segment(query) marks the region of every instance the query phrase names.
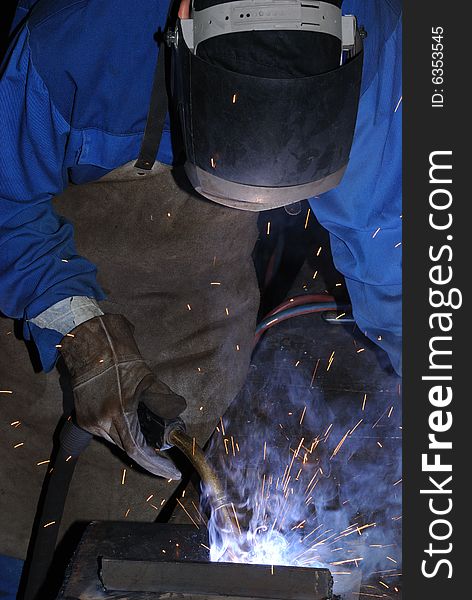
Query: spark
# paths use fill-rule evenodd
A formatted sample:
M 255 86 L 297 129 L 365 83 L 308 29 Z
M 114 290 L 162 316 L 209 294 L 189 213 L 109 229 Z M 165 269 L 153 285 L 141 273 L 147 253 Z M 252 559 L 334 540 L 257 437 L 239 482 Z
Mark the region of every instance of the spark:
M 21 421 L 17 420 L 12 422 L 11 421 L 10 425 L 16 428 L 17 427 L 21 424 Z
M 199 521 L 201 522 L 205 522 L 205 520 L 203 516 L 200 512 L 198 508 L 195 504 L 193 500 L 191 502 L 193 507 L 197 513 L 199 517 Z
M 66 259 L 61 259 L 62 262 L 66 263 L 70 262 Z
M 300 360 L 297 360 L 297 361 L 294 366 L 297 367 L 298 367 L 299 363 L 300 365 Z
M 378 441 L 377 440 L 377 445 L 381 448 L 383 448 L 382 444 Z
M 128 508 L 125 513 L 124 516 L 124 518 L 127 518 L 130 512 L 131 508 Z
M 69 462 L 72 458 L 72 455 L 69 455 L 65 460 L 65 462 Z
M 385 588 L 390 589 L 388 585 L 381 581 L 379 581 L 379 584 L 384 586 Z
M 363 399 L 362 407 L 361 410 L 364 411 L 366 403 L 367 395 L 367 393 L 365 393 Z
M 41 461 L 35 464 L 38 466 L 40 466 L 44 464 L 48 464 L 50 462 L 49 458 L 48 460 Z
M 19 443 L 13 446 L 14 450 L 15 449 L 24 445 L 24 442 L 20 442 L 22 443 Z
M 221 285 L 221 282 L 211 282 L 210 285 L 219 286 Z
M 224 424 L 222 418 L 223 417 L 220 417 L 220 421 L 222 434 L 224 436 L 226 435 L 225 432 Z
M 341 312 L 341 314 L 337 316 L 335 320 L 338 320 L 347 315 L 346 314 L 344 311 L 342 314 Z
M 307 229 L 309 219 L 311 210 L 312 209 L 308 208 L 305 224 L 304 229 Z
M 270 235 L 270 228 L 271 224 L 270 220 L 267 224 L 267 235 Z
M 401 483 L 402 482 L 402 478 L 400 479 L 396 482 L 392 485 L 395 486 Z
M 316 255 L 318 258 L 322 250 L 322 247 L 320 246 L 316 254 Z
M 387 416 L 389 418 L 390 418 L 393 411 L 394 410 L 394 406 L 392 405 Z
M 124 468 L 122 473 L 121 484 L 122 485 L 126 484 L 125 483 L 126 473 L 126 468 Z
M 313 280 L 316 279 L 318 272 L 319 271 L 315 271 L 313 275 L 313 279 L 312 277 Z
M 357 353 L 360 353 L 365 351 L 365 348 L 361 348 L 357 350 Z
M 237 94 L 235 93 L 232 98 L 232 103 L 235 104 L 237 100 Z
M 391 557 L 387 555 L 386 558 L 392 562 L 396 564 L 397 564 L 397 561 Z
M 265 462 L 266 458 L 267 444 L 267 443 L 268 442 L 264 442 L 263 455 L 263 459 Z
M 355 526 L 357 527 L 356 528 L 351 530 L 352 531 L 345 530 L 345 532 L 341 532 L 340 536 L 334 541 L 336 541 L 342 538 L 342 537 L 346 537 L 353 534 L 353 533 L 357 533 L 361 536 L 361 531 L 368 528 L 376 526 L 376 525 L 375 521 L 374 523 L 365 525 L 360 527 Z
M 373 240 L 375 238 L 380 231 L 381 229 L 379 226 L 372 236 Z
M 335 351 L 333 351 L 329 359 L 328 364 L 326 371 L 330 371 L 329 370 L 334 359 L 334 357 Z
M 352 435 L 357 428 L 363 421 L 363 419 L 360 419 L 356 425 L 355 425 L 353 429 L 350 430 L 350 435 Z
M 200 543 L 200 545 L 209 551 L 210 551 L 210 548 L 204 544 L 202 543 Z
M 190 519 L 197 529 L 199 529 L 199 526 L 195 521 L 182 503 L 177 497 L 176 499 L 178 503 Z
M 213 157 L 212 157 L 210 161 L 212 168 L 216 168 L 216 163 Z
M 44 525 L 43 524 L 43 528 L 46 528 L 56 523 L 56 521 L 53 521 L 49 522 Z
M 190 312 L 192 310 L 190 304 L 187 304 L 187 308 Z
M 313 385 L 313 383 L 315 379 L 319 364 L 321 359 L 319 358 L 318 358 L 313 372 L 311 381 L 310 385 L 310 389 Z
M 402 96 L 400 96 L 400 98 L 397 104 L 395 110 L 394 108 L 394 113 L 396 113 L 398 109 L 399 108 L 402 101 Z
M 239 351 L 240 349 L 240 348 L 239 344 L 236 344 L 236 350 Z
M 238 518 L 236 512 L 235 508 L 234 503 L 231 503 L 231 505 L 234 515 L 237 526 L 238 527 L 239 535 L 241 535 L 241 531 Z
M 394 247 L 395 248 L 397 248 L 401 246 L 402 244 L 402 242 L 397 243 Z
M 332 454 L 330 458 L 330 460 L 335 456 L 336 456 L 350 432 L 350 430 L 348 430 L 344 435 L 336 447 Z
M 153 498 L 154 494 L 150 494 L 146 500 L 146 502 L 148 502 Z
M 325 438 L 329 433 L 333 426 L 333 423 L 331 423 L 325 433 L 322 437 L 324 437 Z
M 300 419 L 299 424 L 302 425 L 306 412 L 307 408 L 306 404 L 302 412 Z
M 386 408 L 384 412 L 383 412 L 379 418 L 374 424 L 372 427 L 372 429 L 376 427 L 385 414 L 388 412 L 389 408 Z
M 307 486 L 306 490 L 305 491 L 305 495 L 307 495 L 309 489 L 315 479 L 318 474 L 319 470 L 318 469 L 312 478 Z M 316 531 L 316 530 L 317 529 L 313 530 Z M 308 535 L 307 537 L 309 537 Z
M 350 559 L 343 560 L 330 563 L 329 563 L 330 565 L 335 566 L 352 562 L 362 561 L 364 559 L 361 557 L 358 558 Z
M 229 316 L 229 310 L 226 306 L 225 311 L 227 316 Z

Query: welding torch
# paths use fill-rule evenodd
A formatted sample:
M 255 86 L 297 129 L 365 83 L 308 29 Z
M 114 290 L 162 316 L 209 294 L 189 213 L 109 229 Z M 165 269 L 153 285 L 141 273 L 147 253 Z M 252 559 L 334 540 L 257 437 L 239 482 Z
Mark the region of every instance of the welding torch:
M 186 432 L 185 425 L 181 418 L 167 420 L 160 417 L 148 409 L 145 404 L 140 403 L 138 407 L 138 415 L 143 435 L 150 446 L 165 449 L 173 447 L 178 448 L 192 464 L 200 477 L 204 491 L 208 494 L 209 502 L 213 515 L 218 521 L 219 525 L 223 531 L 237 535 L 241 533 L 234 506 L 230 501 L 216 472 L 207 459 L 203 451 L 194 438 L 190 437 Z

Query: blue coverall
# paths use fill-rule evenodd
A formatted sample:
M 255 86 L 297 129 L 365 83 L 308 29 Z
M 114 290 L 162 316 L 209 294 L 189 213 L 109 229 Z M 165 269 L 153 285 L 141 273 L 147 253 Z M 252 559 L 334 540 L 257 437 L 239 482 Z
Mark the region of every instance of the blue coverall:
M 136 0 L 132 8 L 127 0 L 61 0 L 39 1 L 28 17 L 33 0 L 22 0 L 17 12 L 14 38 L 3 65 L 0 83 L 0 311 L 14 319 L 24 319 L 26 337 L 32 336 L 38 348 L 45 371 L 53 367 L 61 334 L 50 329 L 41 329 L 28 322 L 50 306 L 70 296 L 88 296 L 100 300 L 105 296 L 97 283 L 95 266 L 75 252 L 72 225 L 54 213 L 50 200 L 71 182 L 81 184 L 95 179 L 137 157 L 145 125 L 157 51 L 152 35 L 165 22 L 167 0 Z M 345 276 L 358 327 L 387 351 L 396 370 L 400 371 L 401 341 L 401 3 L 396 0 L 345 0 L 342 12 L 354 14 L 367 31 L 362 90 L 356 134 L 346 175 L 338 188 L 310 201 L 317 218 L 330 232 L 335 265 Z M 163 162 L 172 163 L 169 127 L 165 129 L 157 159 Z

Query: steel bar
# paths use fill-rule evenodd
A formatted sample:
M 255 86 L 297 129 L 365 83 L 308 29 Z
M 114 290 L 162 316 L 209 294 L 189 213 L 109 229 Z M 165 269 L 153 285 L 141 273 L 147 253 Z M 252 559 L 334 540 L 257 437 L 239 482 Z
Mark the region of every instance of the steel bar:
M 211 596 L 279 600 L 328 600 L 332 598 L 332 578 L 329 570 L 294 567 L 231 563 L 208 563 L 175 561 L 169 562 L 121 560 L 102 558 L 101 565 L 101 580 L 106 590 L 128 592 L 175 593 L 194 596 Z

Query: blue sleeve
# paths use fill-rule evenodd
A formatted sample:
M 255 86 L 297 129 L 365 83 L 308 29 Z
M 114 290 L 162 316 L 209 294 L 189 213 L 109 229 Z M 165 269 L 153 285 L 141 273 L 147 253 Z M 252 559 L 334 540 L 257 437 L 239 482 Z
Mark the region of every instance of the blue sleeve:
M 355 134 L 349 164 L 344 178 L 338 188 L 310 201 L 313 210 L 320 222 L 330 233 L 332 251 L 335 265 L 345 277 L 358 327 L 372 340 L 386 351 L 397 373 L 401 373 L 402 318 L 401 310 L 402 292 L 401 252 L 402 214 L 401 94 L 401 13 L 394 10 L 395 3 L 384 1 L 368 2 L 352 0 L 343 4 L 343 8 L 356 15 L 360 24 L 365 26 L 368 34 L 365 44 L 363 83 Z
M 34 317 L 56 302 L 71 296 L 87 296 L 102 300 L 103 294 L 97 283 L 95 266 L 77 254 L 73 240 L 73 226 L 53 211 L 51 198 L 62 191 L 67 183 L 67 168 L 65 157 L 70 131 L 69 125 L 53 104 L 46 86 L 36 70 L 30 54 L 26 26 L 18 35 L 2 68 L 0 83 L 0 197 L 0 312 L 15 319 L 26 319 Z M 34 336 L 45 370 L 52 368 L 56 355 L 55 340 L 32 325 L 30 330 L 26 324 L 25 337 Z

